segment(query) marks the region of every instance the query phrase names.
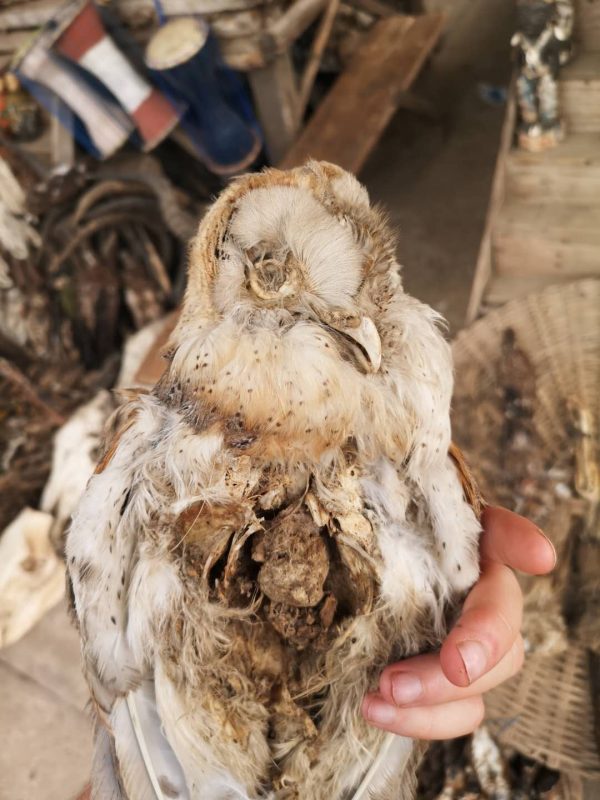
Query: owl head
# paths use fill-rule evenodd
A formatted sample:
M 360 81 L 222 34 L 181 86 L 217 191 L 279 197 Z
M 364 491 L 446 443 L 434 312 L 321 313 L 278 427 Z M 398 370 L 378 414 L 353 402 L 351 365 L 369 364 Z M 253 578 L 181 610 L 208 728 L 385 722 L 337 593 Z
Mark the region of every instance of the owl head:
M 252 325 L 272 325 L 275 318 L 282 326 L 308 321 L 333 337 L 341 353 L 363 372 L 376 372 L 380 369 L 382 352 L 379 317 L 399 285 L 399 268 L 395 260 L 395 243 L 380 211 L 371 208 L 367 192 L 353 176 L 333 164 L 314 161 L 292 171 L 269 170 L 239 178 L 225 190 L 203 219 L 190 253 L 189 279 L 180 331 L 195 325 L 211 324 L 234 315 Z
M 418 425 L 430 426 L 438 419 L 437 408 L 446 422 L 452 384 L 450 351 L 439 330 L 440 315 L 402 292 L 394 240 L 380 211 L 371 207 L 366 190 L 350 174 L 329 163 L 311 162 L 291 171 L 270 170 L 236 179 L 220 196 L 204 217 L 190 251 L 188 284 L 182 314 L 170 342 L 171 363 L 164 382 L 162 397 L 182 398 L 190 413 L 204 419 L 230 419 L 243 430 L 243 442 L 272 443 L 272 457 L 290 458 L 309 450 L 316 458 L 327 457 L 345 442 L 354 441 L 366 452 L 409 451 Z

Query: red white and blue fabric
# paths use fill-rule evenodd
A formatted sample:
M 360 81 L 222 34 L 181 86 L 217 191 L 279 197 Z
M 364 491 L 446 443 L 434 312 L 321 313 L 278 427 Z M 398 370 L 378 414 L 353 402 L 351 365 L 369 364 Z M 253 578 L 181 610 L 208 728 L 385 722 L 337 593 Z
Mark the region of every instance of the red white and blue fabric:
M 164 95 L 136 71 L 107 33 L 98 12 L 93 3 L 87 2 L 58 38 L 54 46 L 58 52 L 91 73 L 106 86 L 133 120 L 144 143 L 144 150 L 150 150 L 166 137 L 178 123 L 180 115 Z

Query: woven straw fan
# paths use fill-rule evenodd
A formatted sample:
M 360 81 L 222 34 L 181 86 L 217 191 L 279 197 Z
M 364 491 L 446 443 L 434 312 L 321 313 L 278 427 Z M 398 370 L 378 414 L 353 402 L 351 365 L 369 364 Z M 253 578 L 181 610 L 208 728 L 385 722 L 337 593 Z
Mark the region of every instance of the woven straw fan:
M 598 578 L 591 596 L 595 608 L 589 608 L 588 619 L 599 620 L 587 628 L 565 631 L 570 643 L 533 653 L 520 674 L 490 694 L 487 704 L 487 724 L 501 741 L 555 769 L 594 778 L 600 777 L 600 761 L 594 725 L 594 712 L 590 682 L 590 659 L 596 658 L 595 670 L 599 670 L 600 620 L 600 532 L 598 528 L 598 503 L 599 499 L 598 460 L 600 420 L 600 281 L 591 279 L 551 287 L 541 293 L 510 302 L 461 332 L 453 345 L 456 380 L 455 400 L 463 412 L 471 397 L 475 403 L 479 387 L 498 385 L 497 366 L 506 330 L 511 328 L 535 375 L 533 426 L 549 462 L 561 453 L 572 468 L 569 484 L 573 492 L 572 505 L 587 522 L 573 534 L 572 514 L 567 503 L 558 506 L 549 532 L 559 552 L 558 578 L 546 579 L 546 590 L 557 595 L 554 605 L 534 604 L 531 614 L 552 616 L 564 606 L 562 593 L 572 580 L 573 540 L 577 536 L 597 559 L 588 559 Z M 533 594 L 535 582 L 525 586 Z M 472 463 L 476 475 L 479 465 Z M 488 431 L 497 440 L 497 432 Z M 587 648 L 595 648 L 595 657 Z

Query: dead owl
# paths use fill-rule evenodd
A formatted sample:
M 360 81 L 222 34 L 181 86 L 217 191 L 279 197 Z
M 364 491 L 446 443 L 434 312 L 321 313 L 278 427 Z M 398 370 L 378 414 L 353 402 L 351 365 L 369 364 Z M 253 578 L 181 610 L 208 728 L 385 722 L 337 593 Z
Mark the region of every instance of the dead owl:
M 360 716 L 361 700 L 390 660 L 436 646 L 444 635 L 450 610 L 477 578 L 478 519 L 466 497 L 459 464 L 450 455 L 451 352 L 438 329 L 438 314 L 402 291 L 393 237 L 356 179 L 333 165 L 315 162 L 288 172 L 271 170 L 237 179 L 207 212 L 191 249 L 188 288 L 181 317 L 169 345 L 170 366 L 154 391 L 130 402 L 119 411 L 119 427 L 87 488 L 68 535 L 67 556 L 86 672 L 98 716 L 92 797 L 99 800 L 164 798 L 304 800 L 395 799 L 412 797 L 417 747 L 410 741 L 372 728 Z

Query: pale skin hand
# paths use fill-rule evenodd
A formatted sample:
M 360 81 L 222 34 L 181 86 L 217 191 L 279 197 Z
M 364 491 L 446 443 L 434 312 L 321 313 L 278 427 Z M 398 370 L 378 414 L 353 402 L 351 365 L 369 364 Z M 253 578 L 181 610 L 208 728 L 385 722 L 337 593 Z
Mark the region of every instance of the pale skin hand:
M 363 716 L 374 726 L 405 736 L 422 739 L 443 739 L 461 736 L 472 732 L 482 720 L 484 711 L 482 695 L 516 673 L 523 663 L 523 642 L 520 633 L 522 614 L 522 593 L 511 568 L 531 574 L 545 574 L 555 567 L 556 555 L 552 544 L 531 522 L 503 508 L 488 507 L 483 514 L 483 532 L 480 542 L 481 576 L 467 597 L 460 618 L 445 640 L 439 653 L 414 657 L 387 667 L 381 675 L 378 692 L 366 695 L 362 707 Z

